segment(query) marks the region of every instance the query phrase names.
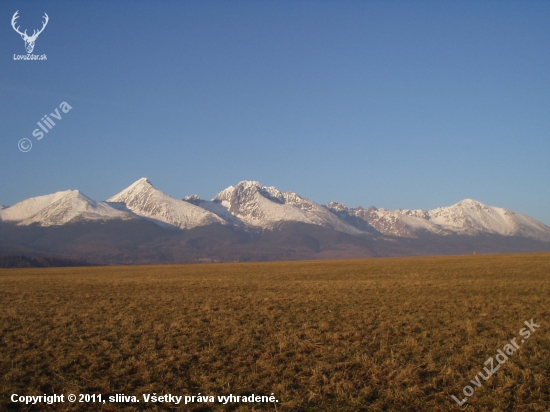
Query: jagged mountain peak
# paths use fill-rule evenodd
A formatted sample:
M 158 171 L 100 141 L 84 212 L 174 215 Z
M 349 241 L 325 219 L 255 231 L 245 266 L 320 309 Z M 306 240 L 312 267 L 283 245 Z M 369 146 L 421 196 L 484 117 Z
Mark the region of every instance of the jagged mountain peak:
M 183 199 L 183 201 L 199 206 L 202 200 L 198 195 L 194 194 L 186 196 Z
M 230 186 L 223 190 L 214 197 L 213 201 L 224 202 L 231 202 L 231 199 L 236 198 L 242 201 L 245 201 L 253 197 L 258 194 L 280 203 L 284 203 L 284 196 L 278 189 L 272 186 L 268 187 L 263 185 L 257 181 L 252 181 L 244 180 L 239 182 L 236 186 Z
M 263 186 L 260 182 L 256 181 L 245 181 L 247 180 L 239 182 L 236 186 L 235 189 L 239 196 L 245 197 L 250 194 L 254 193 L 258 193 L 263 196 L 273 201 L 281 204 L 285 203 L 285 198 L 282 192 L 273 186 Z
M 236 186 L 238 188 L 258 188 L 263 187 L 261 183 L 259 181 L 251 180 L 243 180 L 239 182 L 238 182 Z
M 328 203 L 327 208 L 335 212 L 347 212 L 349 209 L 343 203 L 335 201 L 332 201 Z
M 271 229 L 281 222 L 302 222 L 321 226 L 352 234 L 360 234 L 360 231 L 340 219 L 325 208 L 292 192 L 282 192 L 273 186 L 265 186 L 257 181 L 241 181 L 235 186 L 230 186 L 214 197 L 213 201 L 219 203 L 238 219 L 249 225 L 266 229 Z

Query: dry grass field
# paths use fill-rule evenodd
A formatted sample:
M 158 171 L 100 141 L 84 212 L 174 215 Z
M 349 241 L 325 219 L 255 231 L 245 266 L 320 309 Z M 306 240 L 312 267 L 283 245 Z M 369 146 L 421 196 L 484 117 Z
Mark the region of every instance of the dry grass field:
M 115 267 L 27 269 L 0 269 L 0 410 L 108 411 L 122 410 L 257 411 L 550 411 L 550 254 L 521 254 L 299 262 Z M 136 395 L 141 403 L 68 403 L 27 405 L 9 402 L 12 395 L 70 394 Z M 176 395 L 274 395 L 279 403 L 194 403 L 190 404 L 144 403 L 141 394 Z M 480 388 L 469 382 L 484 366 L 484 362 L 518 334 L 532 317 L 539 327 Z M 451 394 L 462 400 L 464 385 L 474 386 L 475 392 L 461 408 L 451 398 Z

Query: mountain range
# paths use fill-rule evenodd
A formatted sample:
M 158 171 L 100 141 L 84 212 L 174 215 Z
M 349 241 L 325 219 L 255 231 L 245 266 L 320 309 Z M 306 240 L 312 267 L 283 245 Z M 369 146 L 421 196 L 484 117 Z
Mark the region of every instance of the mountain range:
M 429 210 L 390 210 L 373 207 L 349 208 L 338 202 L 321 205 L 292 192 L 282 192 L 271 186 L 264 186 L 255 181 L 242 181 L 221 191 L 211 200 L 204 200 L 194 194 L 179 200 L 156 189 L 146 178 L 142 178 L 105 201 L 94 201 L 77 190 L 68 190 L 24 200 L 12 206 L 0 208 L 0 253 L 22 253 L 35 256 L 50 254 L 107 264 L 163 263 L 331 258 L 433 254 L 488 253 L 550 250 L 550 227 L 530 217 L 503 208 L 486 205 L 476 200 L 466 199 L 453 205 Z

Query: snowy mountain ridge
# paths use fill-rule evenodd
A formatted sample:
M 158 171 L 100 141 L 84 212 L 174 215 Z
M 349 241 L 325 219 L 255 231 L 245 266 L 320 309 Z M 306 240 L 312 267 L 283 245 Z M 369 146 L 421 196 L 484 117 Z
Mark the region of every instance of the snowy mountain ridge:
M 372 207 L 365 209 L 361 207 L 349 209 L 343 204 L 336 202 L 329 203 L 328 208 L 340 216 L 346 215 L 360 218 L 372 225 L 375 229 L 383 234 L 402 237 L 416 237 L 421 230 L 440 235 L 456 234 L 469 235 L 476 235 L 481 233 L 496 234 L 504 236 L 516 236 L 529 237 L 545 241 L 550 241 L 550 228 L 530 217 L 503 208 L 488 206 L 478 201 L 470 199 L 465 199 L 451 206 L 441 207 L 427 211 L 421 210 L 400 209 L 396 210 L 379 209 Z
M 141 178 L 104 202 L 96 202 L 77 190 L 69 190 L 27 199 L 7 208 L 0 208 L 0 221 L 9 222 L 21 226 L 36 224 L 40 226 L 57 226 L 80 221 L 147 219 L 160 225 L 186 230 L 213 224 L 217 224 L 242 230 L 272 230 L 284 222 L 295 222 L 318 226 L 355 236 L 391 236 L 409 238 L 417 238 L 423 234 L 440 235 L 469 235 L 490 234 L 504 236 L 517 236 L 550 242 L 550 227 L 528 216 L 502 208 L 490 206 L 471 199 L 465 199 L 451 206 L 437 208 L 430 210 L 411 210 L 407 209 L 389 210 L 372 206 L 368 208 L 359 207 L 350 209 L 340 202 L 331 202 L 325 207 L 293 192 L 283 192 L 272 186 L 264 186 L 256 181 L 242 181 L 221 191 L 211 200 L 204 200 L 195 194 L 180 200 L 172 197 L 155 188 L 146 178 Z

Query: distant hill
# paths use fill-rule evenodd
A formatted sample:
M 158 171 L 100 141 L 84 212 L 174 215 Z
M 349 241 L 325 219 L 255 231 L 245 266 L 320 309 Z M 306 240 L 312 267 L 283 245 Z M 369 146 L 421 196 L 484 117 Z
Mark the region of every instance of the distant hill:
M 90 266 L 94 266 L 83 260 L 76 260 L 53 257 L 33 257 L 18 255 L 0 255 L 0 268 L 31 268 L 54 267 L 69 267 Z

